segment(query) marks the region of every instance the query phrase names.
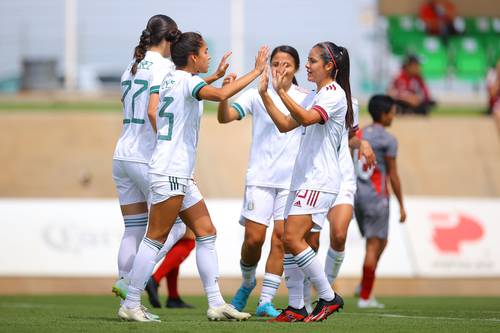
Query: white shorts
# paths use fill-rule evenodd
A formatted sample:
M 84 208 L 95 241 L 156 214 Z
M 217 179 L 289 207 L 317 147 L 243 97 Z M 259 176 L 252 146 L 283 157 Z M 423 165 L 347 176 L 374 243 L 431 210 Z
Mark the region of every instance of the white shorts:
M 136 162 L 119 160 L 112 159 L 112 174 L 118 195 L 120 205 L 125 205 L 149 201 L 149 185 L 148 164 Z
M 191 207 L 203 199 L 203 198 L 194 180 L 190 179 L 154 174 L 150 174 L 151 186 L 151 204 L 157 204 L 175 196 L 182 195 L 184 196 L 180 212 Z
M 334 207 L 342 204 L 346 204 L 350 205 L 354 207 L 354 197 L 356 192 L 356 188 L 342 188 L 341 186 L 341 188 L 334 203 L 332 207 Z
M 285 212 L 285 216 L 294 215 L 311 215 L 313 223 L 315 224 L 312 231 L 317 231 L 321 230 L 329 210 L 333 205 L 336 199 L 337 194 L 312 190 L 300 190 L 298 191 L 291 191 L 288 197 Z
M 268 227 L 271 221 L 284 220 L 284 214 L 289 191 L 290 190 L 269 187 L 255 186 L 246 186 L 244 200 L 239 223 L 244 226 L 246 219 L 262 224 Z

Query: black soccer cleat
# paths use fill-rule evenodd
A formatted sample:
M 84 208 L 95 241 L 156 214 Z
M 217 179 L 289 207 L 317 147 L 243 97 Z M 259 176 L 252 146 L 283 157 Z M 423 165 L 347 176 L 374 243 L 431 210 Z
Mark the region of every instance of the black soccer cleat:
M 322 321 L 327 319 L 327 317 L 343 308 L 344 302 L 340 295 L 336 293 L 334 299 L 330 301 L 327 301 L 323 299 L 319 299 L 312 313 L 307 316 L 304 320 L 304 322 Z
M 161 304 L 159 300 L 158 289 L 159 285 L 153 278 L 151 276 L 147 283 L 145 289 L 148 295 L 149 301 L 152 307 L 155 308 L 161 308 Z
M 193 308 L 195 307 L 185 302 L 180 298 L 173 298 L 169 297 L 167 300 L 166 305 L 167 308 Z

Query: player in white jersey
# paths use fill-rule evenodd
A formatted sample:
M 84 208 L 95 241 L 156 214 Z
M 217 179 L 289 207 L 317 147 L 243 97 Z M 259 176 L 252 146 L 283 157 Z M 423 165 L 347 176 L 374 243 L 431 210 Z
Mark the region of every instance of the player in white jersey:
M 249 295 L 256 286 L 255 272 L 261 256 L 262 246 L 265 240 L 267 226 L 274 220 L 274 226 L 271 241 L 271 249 L 267 259 L 263 284 L 259 301 L 255 315 L 275 317 L 281 313 L 274 308 L 272 301 L 280 284 L 283 271 L 283 245 L 281 240 L 284 227 L 284 213 L 286 202 L 289 192 L 292 171 L 298 151 L 301 134 L 298 129 L 285 133 L 280 133 L 269 116 L 265 108 L 257 89 L 250 89 L 244 92 L 230 107 L 227 101 L 220 102 L 218 110 L 218 119 L 220 123 L 227 123 L 236 120 L 240 120 L 248 114 L 252 114 L 252 144 L 247 172 L 245 193 L 240 222 L 245 228 L 245 235 L 241 250 L 240 266 L 243 279 L 242 284 L 231 301 L 237 310 L 245 309 Z M 290 46 L 283 45 L 275 48 L 271 53 L 270 62 L 272 68 L 277 68 L 280 63 L 285 63 L 291 70 L 285 78 L 286 89 L 295 102 L 302 103 L 308 92 L 299 87 L 294 75 L 299 68 L 300 59 L 297 50 Z M 289 116 L 288 111 L 274 90 L 270 89 L 269 94 L 282 113 Z M 224 82 L 230 82 L 234 77 L 229 75 Z
M 309 81 L 316 83 L 317 92 L 309 106 L 305 108 L 293 101 L 283 88 L 283 78 L 287 71 L 283 65 L 273 73 L 273 86 L 291 115 L 286 116 L 278 110 L 267 92 L 267 74 L 263 74 L 259 91 L 270 116 L 281 131 L 286 132 L 301 126 L 302 138 L 293 172 L 290 193 L 287 203 L 284 237 L 285 252 L 284 265 L 287 286 L 296 284 L 302 287 L 305 275 L 312 282 L 319 294 L 319 302 L 309 315 L 305 309 L 302 295 L 289 295 L 289 306 L 274 320 L 279 321 L 320 321 L 326 319 L 329 315 L 343 307 L 343 300 L 330 286 L 322 266 L 313 249 L 307 244 L 306 237 L 314 226 L 320 229 L 340 190 L 341 176 L 338 158 L 343 130 L 351 127 L 353 114 L 349 78 L 349 56 L 347 50 L 330 42 L 318 43 L 311 49 L 306 66 Z
M 125 299 L 128 286 L 128 276 L 139 245 L 146 231 L 148 218 L 149 186 L 148 164 L 156 143 L 156 112 L 159 100 L 159 89 L 164 77 L 176 68 L 170 58 L 170 44 L 180 33 L 175 22 L 170 17 L 163 15 L 156 15 L 151 17 L 141 35 L 139 44 L 134 50 L 134 59 L 124 72 L 121 79 L 123 111 L 124 116 L 122 132 L 116 146 L 113 158 L 113 175 L 125 224 L 125 228 L 118 255 L 118 264 L 119 278 L 113 286 L 113 292 Z M 159 255 L 158 260 L 184 235 L 186 228 L 182 221 L 178 219 L 174 230 Z M 213 81 L 223 76 L 227 67 L 223 62 L 216 73 L 206 79 Z
M 211 320 L 247 320 L 251 315 L 237 311 L 233 306 L 226 304 L 219 291 L 217 255 L 215 247 L 216 230 L 212 222 L 204 201 L 193 179 L 196 151 L 202 106 L 201 100 L 223 101 L 229 98 L 244 88 L 262 73 L 265 67 L 268 51 L 266 47 L 260 49 L 256 59 L 255 68 L 250 72 L 239 79 L 221 88 L 216 88 L 209 85 L 195 74 L 207 72 L 210 59 L 207 46 L 200 34 L 191 32 L 182 34 L 171 44 L 171 57 L 177 69 L 165 77 L 160 89 L 160 102 L 157 117 L 157 143 L 149 167 L 151 182 L 152 203 L 148 229 L 135 258 L 130 276 L 131 280 L 126 300 L 120 309 L 123 314 L 135 313 L 141 310 L 140 295 L 155 265 L 155 258 L 162 247 L 178 215 L 196 235 L 196 257 L 197 265 L 208 300 L 207 317 Z
M 122 132 L 116 146 L 113 158 L 113 176 L 118 194 L 125 227 L 118 255 L 118 262 L 119 280 L 113 285 L 113 292 L 124 299 L 128 285 L 128 276 L 139 245 L 147 228 L 149 187 L 148 164 L 155 144 L 154 121 L 154 113 L 158 104 L 158 97 L 159 87 L 166 74 L 174 69 L 173 63 L 168 59 L 170 55 L 170 44 L 174 39 L 180 33 L 175 22 L 170 17 L 163 15 L 155 15 L 149 19 L 146 27 L 141 34 L 140 41 L 134 52 L 134 59 L 124 72 L 121 79 L 123 111 L 124 116 Z M 185 226 L 178 224 L 175 232 L 166 244 L 166 247 L 171 246 L 185 233 Z M 152 317 L 143 308 L 140 315 Z
M 363 157 L 370 166 L 375 162 L 375 156 L 369 143 L 365 140 L 360 140 L 354 135 L 359 128 L 359 105 L 356 98 L 352 98 L 353 112 L 353 124 L 350 129 L 344 128 L 342 138 L 339 154 L 339 163 L 342 179 L 339 192 L 335 201 L 328 213 L 327 218 L 330 224 L 330 244 L 325 263 L 325 270 L 329 283 L 332 285 L 337 276 L 344 258 L 344 251 L 348 228 L 353 215 L 354 197 L 356 190 L 356 177 L 351 153 L 351 149 L 355 149 L 359 151 L 357 158 Z M 309 312 L 311 299 L 311 288 L 310 281 L 306 279 L 304 282 L 304 300 L 306 308 Z M 319 233 L 309 233 L 308 242 L 314 250 L 319 248 Z

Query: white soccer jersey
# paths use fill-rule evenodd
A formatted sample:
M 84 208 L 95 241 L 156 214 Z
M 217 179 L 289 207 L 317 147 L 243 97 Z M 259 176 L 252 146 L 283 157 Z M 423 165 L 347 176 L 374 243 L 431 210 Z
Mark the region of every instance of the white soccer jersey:
M 150 173 L 162 175 L 175 176 L 181 178 L 193 178 L 201 115 L 203 111 L 203 104 L 198 98 L 198 91 L 207 84 L 201 77 L 181 70 L 175 70 L 166 76 L 160 88 L 160 98 L 159 111 L 157 115 L 157 143 L 150 162 Z
M 349 130 L 344 127 L 342 137 L 341 147 L 339 153 L 339 164 L 341 172 L 342 177 L 341 188 L 343 190 L 348 190 L 354 193 L 356 189 L 356 177 L 354 169 L 353 160 L 350 152 L 349 143 Z M 359 105 L 357 99 L 352 98 L 353 112 L 353 123 L 352 130 L 356 130 L 359 126 Z
M 293 173 L 290 191 L 307 190 L 313 190 L 332 193 L 338 193 L 341 181 L 341 173 L 338 159 L 343 130 L 345 125 L 345 118 L 347 107 L 345 93 L 341 87 L 335 82 L 324 87 L 316 94 L 311 103 L 312 109 L 310 112 L 319 112 L 323 120 L 322 123 L 317 123 L 306 127 L 302 127 L 302 138 Z
M 156 142 L 155 134 L 147 115 L 150 94 L 159 92 L 159 88 L 164 78 L 169 72 L 173 71 L 175 66 L 170 59 L 164 58 L 161 54 L 151 51 L 147 51 L 145 57 L 139 64 L 135 76 L 130 71 L 133 61 L 122 75 L 121 82 L 123 109 L 123 116 L 124 114 L 122 133 L 117 143 L 113 159 L 144 163 L 148 163 Z
M 286 133 L 280 133 L 267 112 L 257 89 L 249 89 L 242 94 L 231 106 L 238 111 L 241 119 L 247 114 L 252 114 L 252 142 L 248 167 L 246 177 L 246 186 L 259 186 L 286 189 L 290 187 L 292 172 L 299 147 L 301 134 L 299 128 Z M 296 85 L 292 85 L 288 92 L 287 92 L 294 101 L 300 104 L 309 93 Z M 283 114 L 289 115 L 289 112 L 273 88 L 269 88 L 269 94 L 277 107 Z

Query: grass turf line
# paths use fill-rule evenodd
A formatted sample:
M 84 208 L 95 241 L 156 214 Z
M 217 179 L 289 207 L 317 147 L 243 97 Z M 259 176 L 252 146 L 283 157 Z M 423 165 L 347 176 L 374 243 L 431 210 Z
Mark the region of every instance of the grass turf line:
M 389 297 L 379 299 L 386 304 L 386 309 L 374 310 L 361 310 L 356 307 L 354 298 L 346 298 L 345 310 L 332 316 L 326 322 L 309 324 L 299 323 L 267 323 L 265 319 L 253 317 L 247 322 L 209 322 L 206 318 L 206 299 L 202 296 L 184 297 L 185 301 L 195 305 L 196 309 L 153 309 L 152 312 L 160 315 L 163 323 L 137 323 L 120 321 L 116 315 L 119 301 L 111 296 L 76 296 L 0 296 L 0 332 L 104 332 L 108 333 L 121 332 L 184 332 L 188 333 L 199 332 L 207 333 L 216 332 L 246 333 L 263 332 L 281 332 L 285 330 L 289 333 L 300 332 L 432 332 L 500 332 L 500 302 L 498 298 L 470 297 Z M 255 312 L 256 297 L 250 299 L 247 311 Z M 279 296 L 276 301 L 277 307 L 284 307 L 287 299 Z

